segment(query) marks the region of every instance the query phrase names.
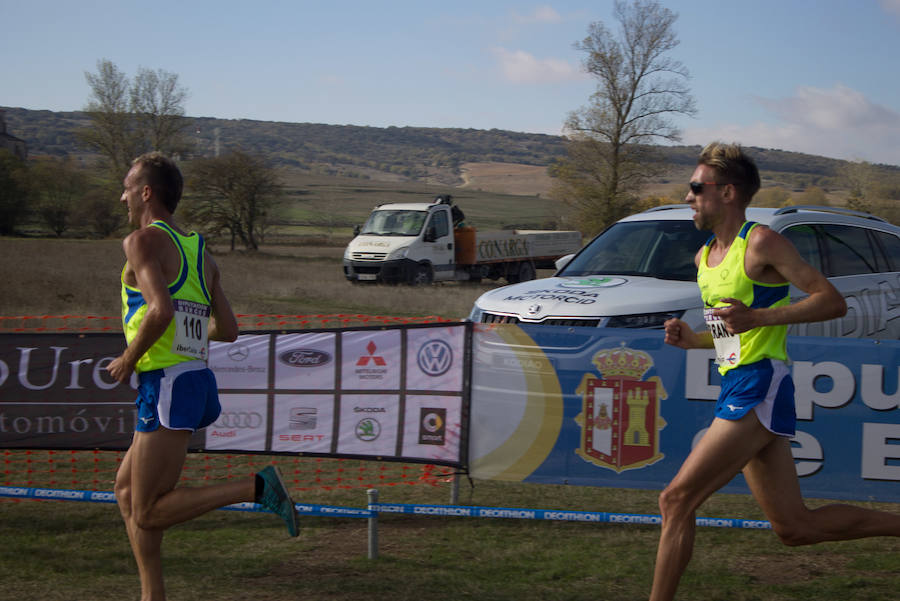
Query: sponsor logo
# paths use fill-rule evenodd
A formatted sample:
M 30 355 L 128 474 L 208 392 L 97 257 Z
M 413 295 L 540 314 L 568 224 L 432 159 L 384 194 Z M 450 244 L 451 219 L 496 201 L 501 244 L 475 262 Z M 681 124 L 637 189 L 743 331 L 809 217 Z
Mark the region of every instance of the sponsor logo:
M 331 355 L 326 352 L 314 349 L 301 349 L 293 349 L 282 352 L 279 356 L 279 360 L 284 364 L 292 367 L 305 368 L 312 368 L 326 365 L 331 362 Z
M 215 428 L 253 429 L 261 427 L 264 422 L 263 416 L 259 412 L 243 411 L 223 411 L 213 425 Z
M 616 277 L 585 277 L 583 278 L 573 278 L 564 280 L 558 283 L 558 286 L 565 288 L 604 288 L 615 287 L 627 283 L 626 278 Z
M 376 366 L 387 366 L 385 359 L 381 356 L 374 355 L 377 349 L 377 345 L 371 340 L 366 347 L 367 355 L 364 355 L 359 358 L 356 364 L 358 366 L 367 366 L 371 363 Z
M 228 358 L 236 362 L 241 362 L 247 359 L 250 354 L 249 348 L 245 345 L 241 344 L 231 344 L 227 351 Z
M 420 410 L 419 444 L 437 445 L 444 446 L 446 439 L 446 408 L 427 408 L 423 407 Z
M 539 314 L 542 308 L 543 307 L 539 304 L 534 304 L 530 306 L 529 306 L 527 310 L 527 313 L 532 316 Z
M 601 350 L 595 354 L 592 361 L 600 373 L 600 378 L 591 373 L 585 373 L 576 392 L 583 397 L 583 410 L 575 419 L 581 428 L 581 446 L 575 453 L 589 463 L 618 472 L 642 468 L 657 462 L 665 456 L 659 450 L 659 431 L 667 425 L 660 415 L 660 401 L 668 396 L 658 375 L 643 381 L 643 376 L 654 366 L 652 358 L 648 353 L 628 348 L 622 343 L 621 347 Z
M 434 377 L 441 376 L 449 370 L 453 363 L 453 352 L 451 346 L 446 342 L 442 340 L 431 340 L 422 345 L 417 355 L 417 360 L 419 368 L 426 374 Z
M 353 411 L 357 413 L 386 413 L 386 409 L 382 407 L 360 407 L 356 406 L 358 407 L 354 407 Z
M 301 407 L 296 407 L 290 409 L 289 424 L 289 429 L 296 430 L 314 430 L 317 426 L 317 408 Z
M 358 439 L 367 442 L 375 441 L 379 436 L 381 432 L 381 426 L 377 419 L 371 418 L 364 418 L 357 423 L 355 430 L 355 434 Z

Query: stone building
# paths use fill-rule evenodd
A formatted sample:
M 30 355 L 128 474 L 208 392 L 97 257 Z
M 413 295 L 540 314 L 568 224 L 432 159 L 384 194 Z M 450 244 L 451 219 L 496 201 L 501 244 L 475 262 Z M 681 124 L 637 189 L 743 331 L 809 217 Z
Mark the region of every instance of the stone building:
M 5 110 L 0 109 L 0 148 L 9 150 L 10 152 L 24 161 L 27 157 L 27 147 L 25 141 L 9 134 L 7 131 L 7 126 L 5 118 Z

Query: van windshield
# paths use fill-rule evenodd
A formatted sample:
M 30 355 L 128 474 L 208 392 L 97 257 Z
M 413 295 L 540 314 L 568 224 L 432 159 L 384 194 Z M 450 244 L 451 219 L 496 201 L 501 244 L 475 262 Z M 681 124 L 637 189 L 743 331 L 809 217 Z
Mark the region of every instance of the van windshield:
M 376 210 L 369 217 L 360 232 L 362 234 L 388 236 L 418 236 L 427 217 L 427 211 L 403 210 Z
M 617 222 L 599 235 L 556 275 L 563 276 L 608 275 L 621 275 L 644 276 L 669 280 L 696 281 L 696 270 L 694 259 L 697 251 L 712 234 L 708 232 L 697 230 L 692 221 L 659 220 L 661 221 L 648 221 Z

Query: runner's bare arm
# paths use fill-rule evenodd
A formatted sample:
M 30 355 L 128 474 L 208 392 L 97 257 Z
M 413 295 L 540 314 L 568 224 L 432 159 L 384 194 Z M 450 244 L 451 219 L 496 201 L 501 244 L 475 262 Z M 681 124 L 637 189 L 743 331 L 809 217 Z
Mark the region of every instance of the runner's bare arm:
M 163 231 L 154 228 L 144 228 L 129 235 L 122 243 L 130 269 L 134 272 L 137 284 L 148 307 L 146 314 L 135 337 L 123 353 L 108 366 L 109 373 L 118 381 L 125 382 L 130 378 L 137 362 L 165 332 L 174 315 L 173 303 L 166 283 L 160 256 L 160 245 L 168 242 Z
M 750 237 L 745 265 L 748 276 L 759 281 L 768 282 L 787 281 L 808 294 L 803 300 L 781 307 L 751 309 L 735 299 L 721 299 L 732 304 L 729 308 L 716 309 L 716 314 L 723 318 L 728 329 L 734 333 L 740 333 L 756 327 L 822 321 L 843 316 L 847 309 L 845 301 L 838 291 L 820 272 L 805 261 L 787 238 L 767 228 L 756 227 Z
M 232 342 L 238 337 L 239 330 L 236 318 L 221 285 L 218 267 L 210 255 L 206 252 L 205 261 L 211 268 L 210 288 L 211 306 L 211 318 L 209 323 L 208 336 L 210 340 Z

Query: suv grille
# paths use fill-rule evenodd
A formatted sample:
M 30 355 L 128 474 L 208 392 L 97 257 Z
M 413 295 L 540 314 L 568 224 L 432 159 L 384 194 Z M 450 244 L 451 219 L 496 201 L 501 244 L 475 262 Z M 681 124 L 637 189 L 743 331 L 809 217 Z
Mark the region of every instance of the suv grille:
M 493 314 L 485 312 L 482 315 L 481 323 L 516 324 L 521 323 L 531 325 L 543 325 L 573 327 L 598 327 L 600 323 L 601 319 L 583 319 L 561 318 L 549 318 L 539 322 L 521 322 L 518 317 L 505 315 Z

